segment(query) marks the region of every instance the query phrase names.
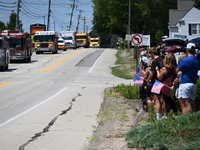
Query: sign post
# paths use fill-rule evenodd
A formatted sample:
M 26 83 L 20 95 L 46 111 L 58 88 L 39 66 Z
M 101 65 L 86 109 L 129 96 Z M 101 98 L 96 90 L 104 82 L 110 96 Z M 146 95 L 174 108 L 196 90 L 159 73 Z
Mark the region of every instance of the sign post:
M 142 34 L 134 34 L 133 36 L 132 34 L 132 38 L 131 42 L 132 40 L 132 45 L 134 45 L 135 46 L 134 51 L 134 57 L 136 60 L 136 72 L 137 74 L 138 63 L 139 59 L 138 61 L 139 54 L 138 56 L 139 52 L 139 47 L 137 46 L 142 45 L 143 39 L 143 38 Z

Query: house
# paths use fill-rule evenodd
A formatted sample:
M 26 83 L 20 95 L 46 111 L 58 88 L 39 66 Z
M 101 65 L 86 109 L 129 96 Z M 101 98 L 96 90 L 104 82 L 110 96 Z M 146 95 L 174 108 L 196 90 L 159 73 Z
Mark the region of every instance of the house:
M 169 37 L 175 37 L 190 40 L 200 36 L 200 10 L 194 7 L 194 0 L 177 0 L 177 10 L 169 10 L 169 27 L 168 25 L 169 31 Z

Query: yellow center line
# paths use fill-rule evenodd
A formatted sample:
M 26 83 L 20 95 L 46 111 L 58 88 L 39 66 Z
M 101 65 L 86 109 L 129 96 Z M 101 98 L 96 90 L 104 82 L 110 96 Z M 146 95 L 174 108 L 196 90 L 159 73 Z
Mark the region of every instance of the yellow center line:
M 59 60 L 60 61 L 55 64 L 47 68 L 42 70 L 43 71 L 37 72 L 41 74 L 44 73 L 45 73 L 53 69 L 61 64 L 67 60 L 73 57 L 86 50 L 88 49 L 84 49 L 79 51 L 78 51 L 75 53 L 63 59 L 59 59 L 52 56 L 51 58 L 54 58 Z
M 3 82 L 5 83 L 0 83 L 0 87 L 2 87 L 13 84 L 14 83 L 7 82 Z

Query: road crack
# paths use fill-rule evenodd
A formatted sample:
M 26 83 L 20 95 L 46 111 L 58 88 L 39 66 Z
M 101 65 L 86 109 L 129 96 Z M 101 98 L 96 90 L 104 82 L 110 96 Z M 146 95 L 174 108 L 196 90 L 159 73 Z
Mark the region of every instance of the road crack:
M 74 102 L 75 102 L 77 97 L 82 96 L 79 92 L 76 97 L 72 98 L 71 103 L 70 101 L 70 106 L 66 109 L 64 110 L 57 116 L 52 119 L 44 129 L 43 127 L 43 131 L 36 133 L 35 134 L 33 137 L 30 137 L 32 138 L 25 143 L 23 144 L 19 147 L 19 150 L 24 150 L 26 146 L 35 140 L 43 134 L 49 131 L 49 129 L 53 126 L 56 121 L 60 116 L 64 115 L 72 109 L 73 103 Z

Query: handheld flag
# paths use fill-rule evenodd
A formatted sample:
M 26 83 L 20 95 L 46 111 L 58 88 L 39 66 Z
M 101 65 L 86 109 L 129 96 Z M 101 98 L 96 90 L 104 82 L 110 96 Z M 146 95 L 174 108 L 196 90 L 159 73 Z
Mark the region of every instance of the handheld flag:
M 134 83 L 135 86 L 142 86 L 144 81 L 144 78 L 136 74 L 135 76 Z
M 160 92 L 162 88 L 164 85 L 164 84 L 158 81 L 154 81 L 156 82 L 154 83 L 152 88 L 151 91 L 153 93 L 160 94 Z
M 139 67 L 137 69 L 137 73 L 136 74 L 140 76 L 145 72 Z

